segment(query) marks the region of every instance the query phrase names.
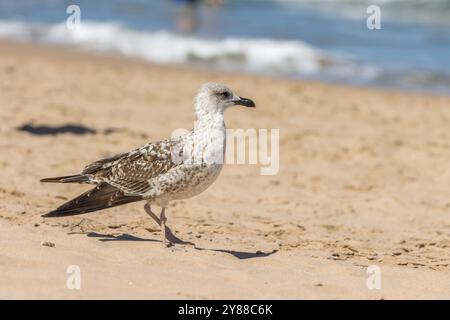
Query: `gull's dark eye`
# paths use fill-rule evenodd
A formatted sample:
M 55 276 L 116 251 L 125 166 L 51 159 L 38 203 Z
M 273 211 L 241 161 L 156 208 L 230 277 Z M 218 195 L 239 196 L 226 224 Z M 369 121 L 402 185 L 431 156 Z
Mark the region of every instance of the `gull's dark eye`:
M 225 99 L 227 99 L 231 98 L 231 93 L 227 91 L 223 91 L 225 92 L 221 92 L 217 94 L 220 98 L 221 97 Z

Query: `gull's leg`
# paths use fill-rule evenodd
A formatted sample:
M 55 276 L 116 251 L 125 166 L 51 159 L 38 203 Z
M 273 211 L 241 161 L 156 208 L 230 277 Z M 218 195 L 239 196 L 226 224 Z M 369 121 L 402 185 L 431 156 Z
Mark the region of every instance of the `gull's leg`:
M 167 219 L 165 215 L 165 209 L 163 206 L 160 217 L 159 219 L 156 214 L 151 211 L 151 207 L 150 203 L 146 203 L 144 207 L 145 210 L 148 215 L 161 227 L 162 237 L 162 241 L 165 246 L 169 246 L 175 244 L 175 243 L 182 244 L 191 244 L 193 243 L 183 241 L 174 235 L 168 226 L 166 226 Z
M 186 241 L 184 241 L 175 236 L 172 232 L 170 228 L 166 225 L 167 219 L 165 215 L 165 207 L 163 207 L 161 213 L 160 218 L 162 231 L 163 233 L 163 241 L 166 246 L 171 246 L 175 244 L 193 244 L 193 243 Z
M 144 207 L 144 209 L 149 216 L 153 218 L 156 223 L 160 226 L 161 226 L 161 222 L 159 218 L 151 211 L 151 207 L 150 203 L 146 203 Z
M 162 237 L 162 241 L 163 245 L 167 247 L 170 246 L 170 242 L 168 242 L 166 237 L 167 231 L 168 228 L 165 225 L 167 219 L 165 216 L 165 208 L 163 207 L 159 219 L 156 215 L 156 214 L 151 211 L 151 207 L 150 203 L 146 203 L 144 207 L 144 208 L 146 212 L 161 228 Z M 169 228 L 169 233 L 171 233 L 170 230 Z
M 162 235 L 162 242 L 164 246 L 168 247 L 172 245 L 172 244 L 167 238 L 167 230 L 166 223 L 167 219 L 165 215 L 165 207 L 162 207 L 159 220 L 160 220 L 161 229 Z

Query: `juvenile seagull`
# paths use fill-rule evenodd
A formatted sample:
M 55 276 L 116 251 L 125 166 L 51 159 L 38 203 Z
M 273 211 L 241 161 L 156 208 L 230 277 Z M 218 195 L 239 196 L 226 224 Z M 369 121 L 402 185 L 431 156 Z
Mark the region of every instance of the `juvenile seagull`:
M 41 182 L 64 183 L 81 183 L 96 184 L 96 187 L 65 203 L 56 209 L 42 216 L 45 217 L 57 217 L 83 214 L 141 200 L 147 201 L 144 207 L 147 214 L 155 220 L 162 230 L 162 241 L 165 246 L 183 242 L 175 236 L 166 225 L 167 220 L 165 211 L 170 201 L 189 198 L 199 194 L 210 186 L 215 180 L 222 169 L 226 143 L 226 129 L 224 121 L 224 111 L 229 107 L 236 105 L 242 105 L 248 107 L 256 107 L 252 100 L 240 97 L 233 93 L 227 86 L 215 83 L 205 83 L 199 90 L 195 99 L 195 113 L 196 119 L 193 130 L 179 137 L 161 141 L 151 142 L 139 148 L 107 158 L 102 159 L 87 165 L 81 173 L 74 175 L 42 179 Z M 152 204 L 158 205 L 162 208 L 159 217 L 150 209 Z

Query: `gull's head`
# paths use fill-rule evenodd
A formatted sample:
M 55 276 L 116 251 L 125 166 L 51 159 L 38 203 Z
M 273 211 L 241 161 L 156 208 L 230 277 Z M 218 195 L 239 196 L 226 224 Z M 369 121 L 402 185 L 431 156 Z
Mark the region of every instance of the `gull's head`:
M 240 105 L 248 107 L 255 107 L 255 104 L 252 100 L 238 96 L 228 87 L 222 84 L 214 83 L 204 83 L 200 88 L 195 99 L 196 109 L 196 113 L 199 115 L 206 113 L 214 113 L 218 112 L 222 113 L 229 107 L 237 105 Z

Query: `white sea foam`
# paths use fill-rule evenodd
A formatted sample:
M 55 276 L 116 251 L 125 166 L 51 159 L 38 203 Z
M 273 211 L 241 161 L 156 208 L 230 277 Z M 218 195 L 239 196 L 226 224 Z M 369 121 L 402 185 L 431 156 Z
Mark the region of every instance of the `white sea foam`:
M 0 21 L 0 37 L 8 37 L 20 40 L 69 45 L 91 50 L 107 52 L 114 52 L 129 56 L 136 57 L 159 63 L 181 63 L 205 65 L 233 70 L 268 73 L 315 76 L 319 75 L 343 78 L 352 76 L 364 79 L 372 78 L 377 75 L 377 70 L 371 67 L 358 65 L 347 59 L 329 54 L 300 41 L 241 38 L 230 37 L 223 39 L 209 39 L 182 35 L 165 31 L 136 31 L 113 22 L 91 22 L 83 21 L 80 28 L 75 30 L 69 30 L 64 23 L 52 24 L 33 24 L 15 21 Z

